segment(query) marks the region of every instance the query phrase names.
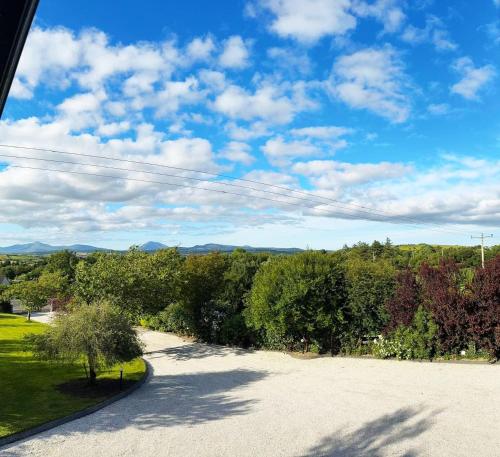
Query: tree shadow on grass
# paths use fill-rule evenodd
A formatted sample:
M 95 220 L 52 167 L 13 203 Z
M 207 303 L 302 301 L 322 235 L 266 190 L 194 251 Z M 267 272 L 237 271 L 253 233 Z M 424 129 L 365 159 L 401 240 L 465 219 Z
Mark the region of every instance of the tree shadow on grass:
M 329 457 L 359 457 L 363 456 L 370 457 L 380 457 L 390 455 L 395 455 L 407 457 L 413 457 L 418 455 L 417 450 L 409 448 L 409 444 L 405 442 L 419 436 L 432 426 L 432 418 L 440 413 L 440 411 L 434 411 L 424 414 L 422 409 L 408 408 L 403 408 L 364 424 L 354 431 L 346 435 L 336 434 L 324 438 L 316 445 L 310 449 L 302 457 L 318 456 Z
M 247 355 L 253 351 L 249 349 L 233 348 L 224 346 L 212 345 L 197 343 L 189 343 L 191 344 L 182 345 L 145 353 L 151 359 L 162 357 L 166 355 L 178 361 L 186 361 L 196 359 L 200 359 L 208 357 L 224 357 L 230 355 Z
M 202 372 L 190 374 L 153 376 L 143 387 L 129 396 L 91 415 L 37 435 L 39 439 L 50 439 L 55 436 L 76 434 L 81 435 L 116 431 L 129 427 L 146 430 L 176 426 L 176 425 L 191 426 L 201 423 L 220 420 L 230 416 L 244 415 L 250 412 L 256 401 L 248 399 L 239 399 L 231 394 L 235 391 L 265 378 L 266 372 L 246 370 L 232 370 L 221 372 Z M 12 445 L 0 451 L 1 456 L 20 456 L 27 450 L 27 444 L 24 442 L 17 445 Z

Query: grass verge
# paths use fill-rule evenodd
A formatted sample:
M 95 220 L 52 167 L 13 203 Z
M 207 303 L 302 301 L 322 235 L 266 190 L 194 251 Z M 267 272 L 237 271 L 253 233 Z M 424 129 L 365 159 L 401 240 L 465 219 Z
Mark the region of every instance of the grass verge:
M 36 361 L 30 352 L 24 350 L 23 338 L 26 333 L 42 333 L 48 325 L 35 322 L 29 322 L 23 317 L 0 313 L 0 437 L 4 437 L 64 416 L 101 402 L 118 391 L 112 387 L 95 391 L 92 395 L 75 395 L 74 390 L 60 387 L 78 383 L 84 374 L 83 368 L 71 364 Z M 125 386 L 142 378 L 146 368 L 143 359 L 137 359 L 124 365 L 124 374 Z M 109 380 L 119 380 L 119 366 L 100 373 L 97 380 L 108 380 L 100 384 L 109 385 Z

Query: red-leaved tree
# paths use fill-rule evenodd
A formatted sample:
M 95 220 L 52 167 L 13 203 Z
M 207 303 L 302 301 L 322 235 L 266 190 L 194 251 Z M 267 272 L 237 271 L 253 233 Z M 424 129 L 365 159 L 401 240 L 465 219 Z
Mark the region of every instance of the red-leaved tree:
M 384 333 L 389 333 L 401 325 L 406 326 L 410 326 L 413 320 L 416 311 L 421 302 L 420 293 L 420 287 L 417 281 L 416 274 L 410 269 L 406 269 L 399 272 L 396 277 L 396 285 L 393 297 L 386 302 L 386 308 L 389 314 L 389 320 L 388 324 L 384 330 Z
M 425 263 L 421 265 L 419 273 L 422 284 L 422 295 L 424 306 L 431 311 L 434 319 L 438 326 L 438 336 L 441 348 L 445 352 L 457 352 L 466 347 L 468 340 L 468 330 L 467 299 L 460 289 L 459 284 L 459 269 L 457 263 L 450 259 L 443 259 L 437 267 L 432 267 Z
M 475 273 L 471 288 L 471 292 L 467 307 L 468 315 L 468 323 L 470 338 L 480 347 L 488 351 L 492 357 L 500 358 L 500 255 L 485 263 L 485 268 L 478 268 Z

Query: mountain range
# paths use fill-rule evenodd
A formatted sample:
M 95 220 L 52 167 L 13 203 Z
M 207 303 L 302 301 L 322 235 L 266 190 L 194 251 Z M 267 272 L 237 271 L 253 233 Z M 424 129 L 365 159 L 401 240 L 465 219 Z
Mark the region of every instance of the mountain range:
M 39 242 L 31 242 L 33 243 L 20 244 L 4 247 L 0 247 L 0 254 L 20 255 L 23 254 L 48 254 L 65 250 L 81 253 L 101 252 L 114 250 L 89 245 L 77 244 L 62 246 L 55 246 Z M 177 247 L 181 254 L 204 254 L 215 251 L 222 252 L 231 252 L 238 248 L 242 248 L 250 252 L 268 252 L 288 254 L 301 251 L 301 249 L 295 248 L 254 247 L 250 246 L 238 246 L 209 243 L 202 245 L 197 245 L 190 247 Z M 139 249 L 146 252 L 153 252 L 162 249 L 170 247 L 159 242 L 150 241 L 139 246 Z
M 78 244 L 63 246 L 55 246 L 39 242 L 33 242 L 25 244 L 20 244 L 4 247 L 0 247 L 0 254 L 47 254 L 67 250 L 75 252 L 87 253 L 99 251 L 109 251 L 109 249 L 100 248 L 88 245 Z

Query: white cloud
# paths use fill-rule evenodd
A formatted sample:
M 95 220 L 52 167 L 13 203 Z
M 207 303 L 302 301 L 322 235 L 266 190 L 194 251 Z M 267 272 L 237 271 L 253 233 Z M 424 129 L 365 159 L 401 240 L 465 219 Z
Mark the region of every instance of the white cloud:
M 231 118 L 244 120 L 261 119 L 277 124 L 284 124 L 290 122 L 299 108 L 293 103 L 292 99 L 285 95 L 281 89 L 275 86 L 267 85 L 260 87 L 252 94 L 241 87 L 234 85 L 230 85 L 215 99 L 214 106 L 215 110 Z
M 95 92 L 80 93 L 65 99 L 62 103 L 57 106 L 59 113 L 59 117 L 67 126 L 67 130 L 79 130 L 90 127 L 96 127 L 104 122 L 101 112 L 102 103 L 106 100 L 107 97 L 103 90 Z
M 411 168 L 405 165 L 397 163 L 382 162 L 373 164 L 369 163 L 354 164 L 327 160 L 315 160 L 315 161 L 295 163 L 292 169 L 294 172 L 309 177 L 317 188 L 322 189 L 328 189 L 346 186 L 350 186 L 397 178 L 402 176 L 410 172 Z
M 323 139 L 330 139 L 352 133 L 352 129 L 344 127 L 334 126 L 315 126 L 313 127 L 305 127 L 292 129 L 290 133 L 295 136 L 303 136 L 316 138 Z
M 234 141 L 230 141 L 219 155 L 219 157 L 229 160 L 233 162 L 238 162 L 243 164 L 248 165 L 252 164 L 255 160 L 251 153 L 251 147 L 247 144 L 242 142 Z
M 500 43 L 500 21 L 494 21 L 496 22 L 489 23 L 484 25 L 479 28 L 480 30 L 484 30 L 489 39 L 496 45 Z
M 187 53 L 192 60 L 197 61 L 204 60 L 208 60 L 215 49 L 215 44 L 213 40 L 210 36 L 203 38 L 196 37 L 188 44 L 187 49 Z
M 478 92 L 497 75 L 495 69 L 491 64 L 476 68 L 469 57 L 464 57 L 454 61 L 453 69 L 461 75 L 462 79 L 451 87 L 451 92 L 460 95 L 465 98 L 470 100 L 474 100 L 478 99 Z
M 273 66 L 277 65 L 280 70 L 290 73 L 296 72 L 302 75 L 306 75 L 310 73 L 312 68 L 312 64 L 308 54 L 297 49 L 292 49 L 277 47 L 272 47 L 267 50 L 267 56 L 273 60 Z
M 240 36 L 232 36 L 223 42 L 223 51 L 219 57 L 219 64 L 223 67 L 231 69 L 241 69 L 247 67 L 249 64 L 249 58 L 250 54 L 249 49 L 249 44 L 244 41 Z
M 274 185 L 286 186 L 296 188 L 298 188 L 298 184 L 297 179 L 289 174 L 273 171 L 264 170 L 260 170 L 256 169 L 242 176 L 246 179 Z
M 427 108 L 427 110 L 430 114 L 435 115 L 444 115 L 450 112 L 450 106 L 447 104 L 441 103 L 443 104 L 430 104 Z
M 195 77 L 191 76 L 182 81 L 168 81 L 164 84 L 164 88 L 156 93 L 154 96 L 154 100 L 151 101 L 151 105 L 156 105 L 158 115 L 163 115 L 169 113 L 174 113 L 178 111 L 181 105 L 194 103 L 202 99 L 203 95 L 198 89 L 198 81 Z
M 403 41 L 407 42 L 414 45 L 426 42 L 432 43 L 438 51 L 453 51 L 457 49 L 458 45 L 452 41 L 442 21 L 437 16 L 429 15 L 426 20 L 425 27 L 423 28 L 418 28 L 412 25 L 406 27 L 401 37 Z
M 281 136 L 276 137 L 268 140 L 261 148 L 271 164 L 282 166 L 297 158 L 307 157 L 323 155 L 323 151 L 316 145 L 307 140 L 287 141 Z
M 339 57 L 334 64 L 328 87 L 330 93 L 352 107 L 358 109 L 367 109 L 396 123 L 405 122 L 410 114 L 410 101 L 404 90 L 407 85 L 407 77 L 403 70 L 403 65 L 396 51 L 389 47 L 383 48 L 369 48 L 358 51 L 352 54 Z
M 19 65 L 13 87 L 12 96 L 20 98 L 30 98 L 39 84 L 46 84 L 63 90 L 75 83 L 84 89 L 100 90 L 114 77 L 119 76 L 125 79 L 123 86 L 124 93 L 129 96 L 134 96 L 144 92 L 151 92 L 154 85 L 170 78 L 175 69 L 187 67 L 196 60 L 207 60 L 215 49 L 215 44 L 211 37 L 195 38 L 189 43 L 184 51 L 180 50 L 173 41 L 155 42 L 141 42 L 127 45 L 111 44 L 108 36 L 101 31 L 94 29 L 84 30 L 77 35 L 72 31 L 61 27 L 47 28 L 34 27 L 28 37 Z
M 225 74 L 222 72 L 206 69 L 204 69 L 199 72 L 199 79 L 207 86 L 212 90 L 218 92 L 224 89 L 227 85 Z
M 57 28 L 45 30 L 35 26 L 29 34 L 19 64 L 14 82 L 12 95 L 30 99 L 36 86 L 42 81 L 58 87 L 66 87 L 68 83 L 68 71 L 78 65 L 81 57 L 81 47 L 71 31 L 63 28 Z
M 400 3 L 396 0 L 377 0 L 373 2 L 358 0 L 257 0 L 257 3 L 247 3 L 246 14 L 250 17 L 256 18 L 260 12 L 271 12 L 272 20 L 268 26 L 269 30 L 284 38 L 291 38 L 305 45 L 311 45 L 326 36 L 341 38 L 357 27 L 357 18 L 373 18 L 384 25 L 384 33 L 393 33 L 399 30 L 406 19 L 406 16 Z
M 261 121 L 252 122 L 248 127 L 244 127 L 235 123 L 236 122 L 230 122 L 226 124 L 225 129 L 230 137 L 235 140 L 246 141 L 258 138 L 265 136 L 270 136 L 271 132 L 267 123 Z
M 274 17 L 269 27 L 271 31 L 282 37 L 291 38 L 305 44 L 312 44 L 325 36 L 341 35 L 356 27 L 356 19 L 349 11 L 351 4 L 350 0 L 260 0 L 260 6 L 270 11 Z
M 103 136 L 114 136 L 125 132 L 131 129 L 131 125 L 129 121 L 123 121 L 119 122 L 114 122 L 107 124 L 100 124 L 97 129 L 97 133 Z
M 384 24 L 384 32 L 389 33 L 393 33 L 399 30 L 406 19 L 406 16 L 401 6 L 401 2 L 397 0 L 377 0 L 374 2 L 370 3 L 363 1 L 353 1 L 353 10 L 359 17 L 373 17 Z

